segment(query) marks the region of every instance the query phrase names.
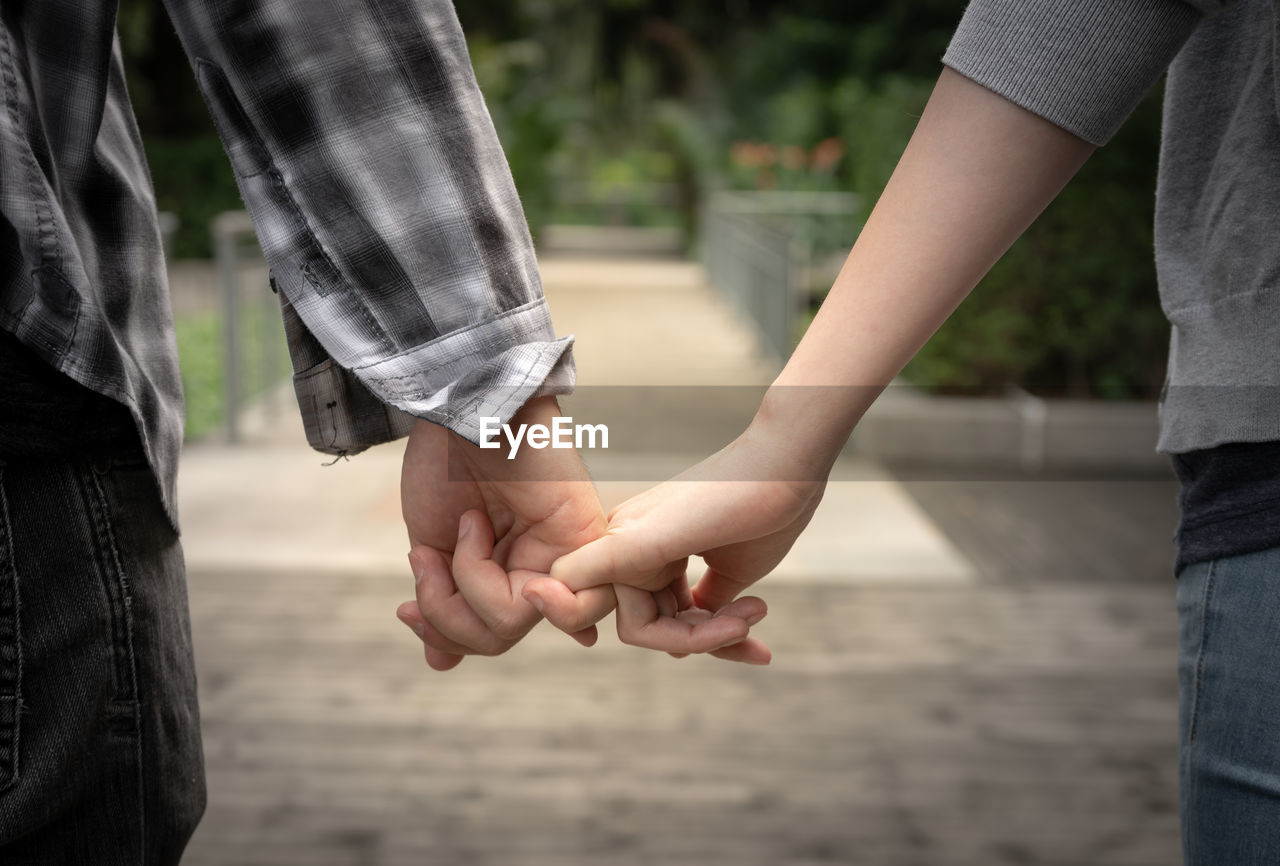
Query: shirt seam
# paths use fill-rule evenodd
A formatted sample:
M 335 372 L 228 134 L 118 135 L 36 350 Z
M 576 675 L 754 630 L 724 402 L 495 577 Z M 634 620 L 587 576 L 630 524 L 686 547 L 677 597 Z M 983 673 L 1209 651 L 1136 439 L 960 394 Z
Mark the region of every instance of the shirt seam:
M 61 248 L 58 237 L 56 223 L 41 188 L 41 173 L 30 146 L 24 136 L 20 136 L 22 158 L 27 174 L 26 179 L 35 208 L 40 245 L 41 266 L 51 266 L 61 270 Z M 19 110 L 17 86 L 17 75 L 14 69 L 13 54 L 9 33 L 7 27 L 0 27 L 0 51 L 3 55 L 3 76 L 7 111 L 14 130 L 20 133 L 26 128 Z
M 285 207 L 301 227 L 306 243 L 300 244 L 304 255 L 318 259 L 329 270 L 345 296 L 350 298 L 356 311 L 385 349 L 394 350 L 395 343 L 385 329 L 376 321 L 360 294 L 336 265 L 303 212 L 278 166 L 272 153 L 247 115 L 243 105 L 231 86 L 226 74 L 218 64 L 206 58 L 198 58 L 197 62 L 221 76 L 226 82 L 226 100 L 232 103 L 229 109 L 240 112 L 244 119 L 242 134 L 251 146 L 261 154 L 265 168 L 248 175 L 236 173 L 245 180 L 266 175 L 274 188 L 279 190 Z M 318 294 L 325 294 L 317 287 Z

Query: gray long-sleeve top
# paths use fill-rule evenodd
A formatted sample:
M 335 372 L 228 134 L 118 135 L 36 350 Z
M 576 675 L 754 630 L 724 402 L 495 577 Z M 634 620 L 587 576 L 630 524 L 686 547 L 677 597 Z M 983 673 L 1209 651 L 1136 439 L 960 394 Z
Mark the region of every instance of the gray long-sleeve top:
M 1169 365 L 1161 414 L 1159 450 L 1176 454 L 1226 443 L 1280 441 L 1280 63 L 1280 0 L 1242 0 L 1232 3 L 1149 0 L 972 0 L 942 61 L 951 68 L 1088 141 L 1103 145 L 1168 68 L 1156 209 L 1155 255 L 1162 305 L 1172 325 Z

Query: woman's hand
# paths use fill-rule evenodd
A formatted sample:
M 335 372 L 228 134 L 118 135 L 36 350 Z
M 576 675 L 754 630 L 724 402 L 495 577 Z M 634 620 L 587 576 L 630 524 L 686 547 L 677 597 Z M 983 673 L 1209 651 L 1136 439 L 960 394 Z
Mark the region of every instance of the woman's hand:
M 548 579 L 533 579 L 525 585 L 524 592 L 553 624 L 569 633 L 579 630 L 592 614 L 584 591 L 610 583 L 616 584 L 618 633 L 623 642 L 679 654 L 709 650 L 721 657 L 766 664 L 771 654 L 763 643 L 730 626 L 741 619 L 751 626 L 766 614 L 765 602 L 753 597 L 738 599 L 741 592 L 775 568 L 812 517 L 825 487 L 825 473 L 804 472 L 790 459 L 782 432 L 767 432 L 766 425 L 754 424 L 747 432 L 721 451 L 677 477 L 631 499 L 611 512 L 606 535 L 557 560 Z M 696 645 L 688 639 L 693 626 L 729 615 L 722 637 L 739 639 L 719 649 Z M 700 555 L 708 567 L 690 592 L 686 574 L 687 557 Z

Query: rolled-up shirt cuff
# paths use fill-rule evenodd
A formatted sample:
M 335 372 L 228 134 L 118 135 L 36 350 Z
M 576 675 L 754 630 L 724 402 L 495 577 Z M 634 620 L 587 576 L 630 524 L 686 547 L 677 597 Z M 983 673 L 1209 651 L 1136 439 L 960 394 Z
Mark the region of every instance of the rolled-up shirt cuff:
M 1110 139 L 1161 76 L 1203 15 L 1199 9 L 1179 0 L 971 0 L 944 56 L 943 64 L 1092 144 L 1101 145 Z
M 497 417 L 505 424 L 529 398 L 570 393 L 576 380 L 572 354 L 573 336 L 555 339 L 546 302 L 541 298 L 497 317 L 382 359 L 347 370 L 329 357 L 310 364 L 294 375 L 294 385 L 309 445 L 328 454 L 351 454 L 406 435 L 417 418 L 433 421 L 474 442 L 479 442 L 481 417 Z M 319 347 L 313 340 L 287 327 L 295 362 Z

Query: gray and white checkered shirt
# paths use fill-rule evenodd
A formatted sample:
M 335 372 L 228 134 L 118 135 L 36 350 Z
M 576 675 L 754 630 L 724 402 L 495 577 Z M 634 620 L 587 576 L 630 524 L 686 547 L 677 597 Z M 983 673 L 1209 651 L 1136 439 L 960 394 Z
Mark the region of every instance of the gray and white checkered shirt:
M 351 453 L 406 433 L 414 417 L 428 418 L 474 440 L 477 414 L 508 416 L 535 393 L 564 393 L 572 387 L 571 338 L 556 339 L 542 292 L 532 244 L 507 165 L 474 78 L 459 23 L 447 0 L 165 0 L 227 150 L 281 298 L 309 443 L 327 453 Z M 154 200 L 123 78 L 112 2 L 44 1 L 5 5 L 0 16 L 0 191 L 0 325 L 71 378 L 130 407 L 171 506 L 181 430 L 181 395 Z

